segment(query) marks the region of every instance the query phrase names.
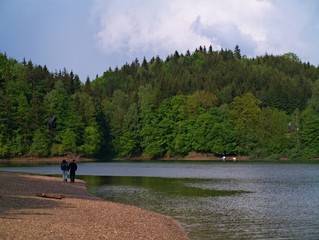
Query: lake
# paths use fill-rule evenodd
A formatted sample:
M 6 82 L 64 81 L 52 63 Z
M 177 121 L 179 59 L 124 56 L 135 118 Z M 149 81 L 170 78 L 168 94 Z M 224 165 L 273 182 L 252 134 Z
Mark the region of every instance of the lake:
M 180 222 L 188 232 L 191 239 L 197 240 L 210 239 L 319 239 L 319 164 L 268 163 L 210 162 L 209 161 L 191 162 L 110 162 L 78 163 L 77 176 L 87 181 L 89 190 L 96 195 L 107 200 L 133 205 L 171 216 Z M 43 166 L 6 167 L 0 167 L 0 171 L 10 171 L 52 175 L 60 174 L 59 165 L 45 165 Z

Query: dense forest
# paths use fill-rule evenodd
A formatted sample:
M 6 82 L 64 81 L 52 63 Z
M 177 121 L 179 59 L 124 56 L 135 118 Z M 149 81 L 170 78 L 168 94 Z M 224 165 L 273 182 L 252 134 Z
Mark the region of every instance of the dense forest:
M 242 55 L 238 45 L 233 50 L 224 50 L 214 51 L 211 46 L 207 49 L 201 46 L 192 53 L 188 51 L 183 54 L 176 52 L 164 60 L 158 57 L 140 61 L 136 59 L 130 64 L 126 63 L 122 67 L 108 70 L 92 81 L 88 78 L 82 83 L 77 75 L 66 70 L 51 72 L 44 66 L 34 65 L 31 60 L 19 62 L 0 53 L 0 159 L 21 156 L 60 156 L 70 153 L 75 153 L 90 157 L 144 157 L 152 159 L 164 157 L 181 157 L 193 152 L 221 155 L 246 155 L 256 159 L 287 157 L 291 159 L 310 158 L 319 157 L 319 68 L 308 63 L 304 63 L 293 53 L 276 56 L 267 54 L 253 58 L 248 58 Z

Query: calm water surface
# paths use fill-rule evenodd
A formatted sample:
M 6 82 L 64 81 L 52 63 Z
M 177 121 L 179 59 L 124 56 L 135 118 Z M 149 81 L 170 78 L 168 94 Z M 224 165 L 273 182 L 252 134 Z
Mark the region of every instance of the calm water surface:
M 183 163 L 169 162 L 130 162 L 124 163 L 108 162 L 100 163 L 78 163 L 78 175 L 88 182 L 90 191 L 104 199 L 134 205 L 172 216 L 182 224 L 189 233 L 190 239 L 319 239 L 319 164 L 232 163 L 190 162 Z M 0 167 L 0 170 L 47 174 L 60 174 L 59 166 L 55 165 L 47 166 L 13 167 Z

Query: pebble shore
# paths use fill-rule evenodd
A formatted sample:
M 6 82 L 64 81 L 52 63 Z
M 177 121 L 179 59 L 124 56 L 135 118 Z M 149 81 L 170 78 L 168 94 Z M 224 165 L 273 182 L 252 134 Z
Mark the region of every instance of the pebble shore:
M 0 239 L 23 239 L 28 240 L 41 239 L 84 239 L 133 240 L 137 239 L 150 240 L 184 240 L 189 239 L 185 231 L 178 222 L 171 218 L 160 214 L 135 207 L 106 201 L 93 196 L 86 191 L 85 182 L 78 180 L 74 183 L 65 183 L 59 178 L 24 174 L 0 172 Z M 47 198 L 36 196 L 37 195 L 45 194 L 64 197 L 61 199 Z

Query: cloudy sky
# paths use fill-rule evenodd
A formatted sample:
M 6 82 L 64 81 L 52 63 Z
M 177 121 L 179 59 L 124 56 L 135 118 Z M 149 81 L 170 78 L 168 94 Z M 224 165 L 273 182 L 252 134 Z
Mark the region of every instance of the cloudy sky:
M 319 0 L 314 0 L 0 0 L 0 51 L 19 61 L 31 59 L 34 64 L 47 66 L 51 72 L 65 68 L 79 75 L 83 83 L 88 75 L 92 80 L 97 75 L 101 75 L 109 68 L 119 67 L 137 58 L 141 61 L 145 55 L 147 60 L 157 55 L 164 59 L 176 50 L 181 53 L 185 53 L 188 49 L 192 52 L 200 46 L 207 46 L 212 45 L 216 51 L 222 48 L 233 49 L 237 43 L 243 53 L 248 57 L 253 57 L 267 53 L 276 55 L 291 52 L 296 53 L 302 61 L 311 63 L 318 67 L 319 63 Z

